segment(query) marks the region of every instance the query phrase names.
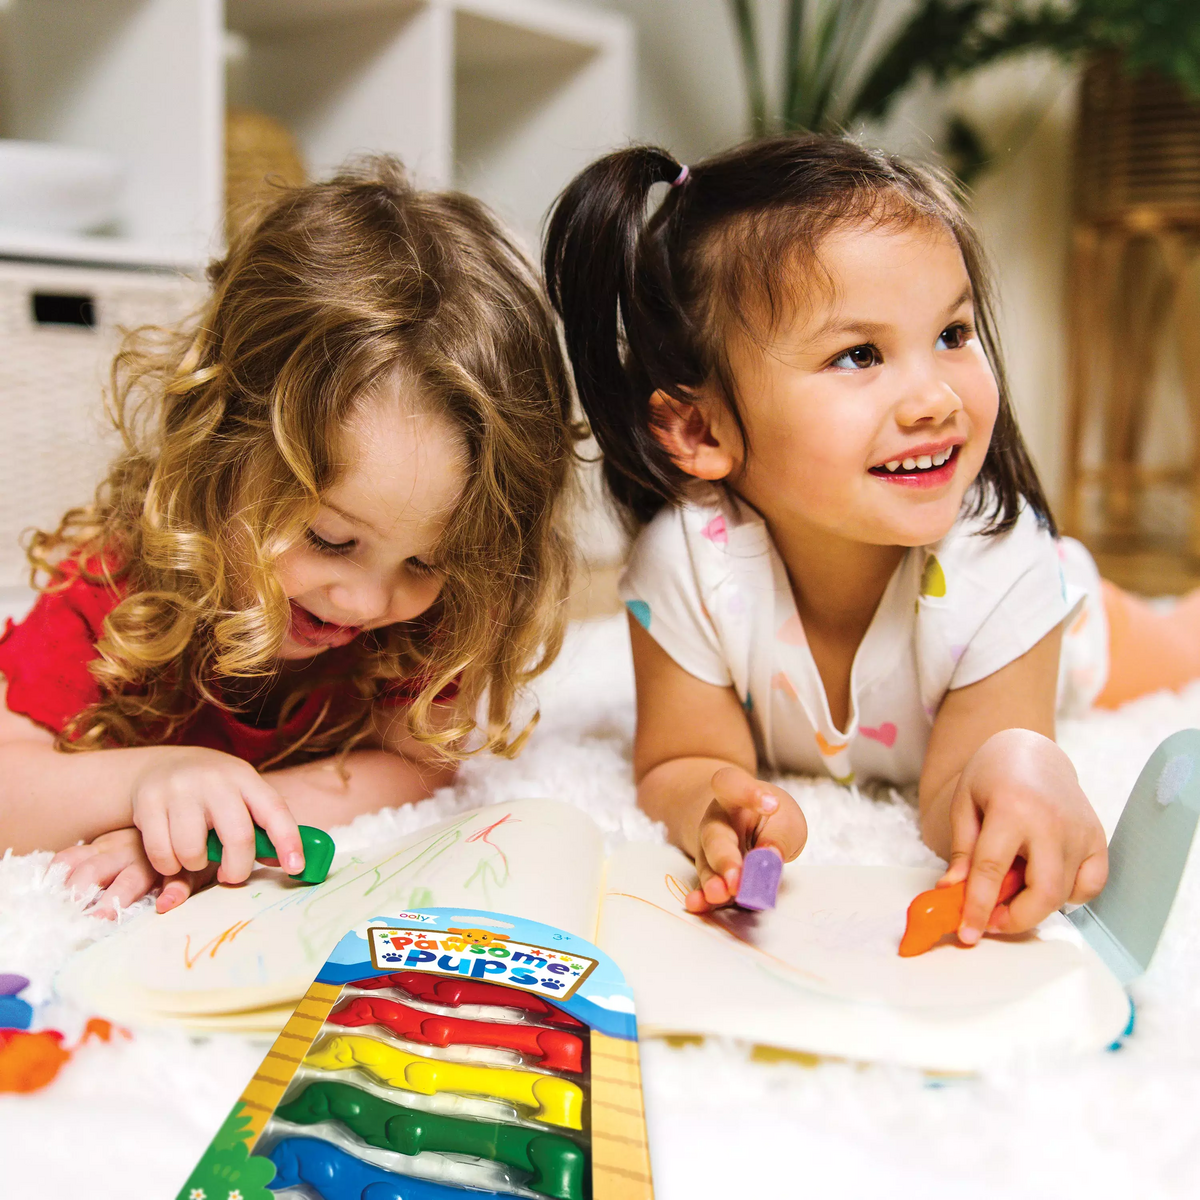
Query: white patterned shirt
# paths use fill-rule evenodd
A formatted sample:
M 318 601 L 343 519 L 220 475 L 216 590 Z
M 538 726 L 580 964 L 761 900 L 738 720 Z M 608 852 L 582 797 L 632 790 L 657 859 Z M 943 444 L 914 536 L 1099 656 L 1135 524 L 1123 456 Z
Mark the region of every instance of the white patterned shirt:
M 1012 530 L 996 536 L 981 535 L 982 519 L 962 517 L 940 543 L 908 550 L 894 572 L 852 663 L 848 726 L 837 729 L 799 617 L 786 569 L 761 515 L 734 496 L 724 495 L 708 503 L 663 509 L 640 534 L 621 582 L 621 595 L 629 611 L 677 664 L 704 682 L 734 688 L 749 718 L 761 762 L 772 770 L 830 776 L 844 784 L 880 779 L 901 787 L 918 781 L 935 716 L 947 691 L 979 681 L 1018 658 L 1067 618 L 1059 686 L 1059 711 L 1085 709 L 1103 687 L 1107 671 L 1107 633 L 1098 575 L 1087 550 L 1069 539 L 1055 540 L 1026 505 Z

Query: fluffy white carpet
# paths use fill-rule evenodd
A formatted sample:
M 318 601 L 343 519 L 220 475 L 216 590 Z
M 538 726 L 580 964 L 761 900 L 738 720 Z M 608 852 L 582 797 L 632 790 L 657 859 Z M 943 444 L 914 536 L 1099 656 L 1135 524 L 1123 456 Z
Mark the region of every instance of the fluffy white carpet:
M 753 1060 L 747 1046 L 713 1042 L 681 1048 L 644 1043 L 643 1060 L 657 1196 L 665 1200 L 702 1196 L 927 1198 L 952 1186 L 975 1198 L 1192 1197 L 1200 1194 L 1200 959 L 1194 927 L 1200 912 L 1200 868 L 1192 864 L 1151 972 L 1135 987 L 1139 1021 L 1136 1034 L 1121 1051 L 1072 1061 L 1023 1063 L 972 1081 L 936 1087 L 916 1072 L 833 1063 L 813 1067 Z M 266 1043 L 231 1037 L 192 1039 L 173 1033 L 137 1032 L 131 1041 L 81 1049 L 50 1088 L 30 1097 L 0 1097 L 0 1195 L 58 1200 L 172 1197 L 261 1057 Z M 659 835 L 634 806 L 629 774 L 632 688 L 623 618 L 577 625 L 559 662 L 539 688 L 544 720 L 520 760 L 470 762 L 455 786 L 416 808 L 372 815 L 339 834 L 339 845 L 362 844 L 433 822 L 452 810 L 527 796 L 552 796 L 580 804 L 601 824 L 612 842 Z M 36 980 L 30 999 L 48 1002 L 52 973 L 75 950 L 106 931 L 46 871 L 47 854 L 0 862 L 0 971 L 19 971 Z M 1183 695 L 1149 697 L 1116 714 L 1096 714 L 1064 726 L 1061 737 L 1110 833 L 1140 766 L 1163 736 L 1200 722 L 1199 684 Z M 912 810 L 902 796 L 850 793 L 828 782 L 790 781 L 809 818 L 811 861 L 922 864 L 933 860 L 919 842 Z M 39 1022 L 72 1032 L 85 1017 L 49 1002 L 39 1013 Z

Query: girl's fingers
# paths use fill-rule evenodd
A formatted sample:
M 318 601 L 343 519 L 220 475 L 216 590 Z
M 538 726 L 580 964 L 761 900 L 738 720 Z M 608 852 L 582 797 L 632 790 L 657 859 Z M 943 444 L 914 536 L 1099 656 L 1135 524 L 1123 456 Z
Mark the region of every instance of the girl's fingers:
M 767 819 L 755 844 L 759 846 L 770 846 L 778 850 L 786 863 L 794 860 L 802 851 L 806 843 L 808 830 L 806 818 L 799 806 L 791 796 L 785 794 L 784 798 L 775 814 Z
M 1025 872 L 1025 886 L 1012 901 L 1001 909 L 994 924 L 994 931 L 1014 934 L 1031 930 L 1065 902 L 1072 886 L 1075 871 L 1064 860 L 1061 847 L 1036 838 L 1029 847 Z
M 297 823 L 280 794 L 255 772 L 253 781 L 242 789 L 246 804 L 255 822 L 264 829 L 276 850 L 279 864 L 287 874 L 299 874 L 304 868 L 304 854 Z
M 772 785 L 764 783 L 740 768 L 729 767 L 718 770 L 712 777 L 713 799 L 700 824 L 696 860 L 700 886 L 686 897 L 685 905 L 689 911 L 699 913 L 730 902 L 736 894 L 740 881 L 744 850 L 749 844 L 773 846 L 787 862 L 796 857 L 803 848 L 807 837 L 807 824 L 802 812 L 791 796 Z
M 194 893 L 212 882 L 217 874 L 216 864 L 209 864 L 204 870 L 197 872 L 186 871 L 172 879 L 164 881 L 163 887 L 156 901 L 156 910 L 160 915 L 176 907 Z
M 183 873 L 165 882 L 156 900 L 156 912 L 163 914 L 176 907 L 190 896 L 192 891 L 191 873 Z
M 746 835 L 752 832 L 761 820 L 768 818 L 779 809 L 779 800 L 772 786 L 764 783 L 740 768 L 726 767 L 714 772 L 711 783 L 715 802 L 727 815 L 741 834 Z
M 718 802 L 714 800 L 701 823 L 698 842 L 698 867 L 702 862 L 701 887 L 708 902 L 713 905 L 728 903 L 738 888 L 742 859 L 742 838 L 733 827 Z
M 240 884 L 247 879 L 255 865 L 255 844 L 254 823 L 240 795 L 233 793 L 210 807 L 212 826 L 222 844 L 222 855 L 217 877 L 224 884 Z M 201 863 L 186 863 L 189 870 L 201 870 L 207 862 L 206 852 Z
M 127 865 L 116 876 L 98 899 L 94 910 L 95 915 L 112 918 L 116 916 L 118 908 L 126 908 L 142 898 L 158 883 L 160 877 L 145 859 Z
M 1001 882 L 1022 848 L 1023 836 L 1014 825 L 994 821 L 984 825 L 976 843 L 967 880 L 963 917 L 958 930 L 958 937 L 964 944 L 972 945 L 979 940 L 988 925 L 999 895 Z
M 972 799 L 968 793 L 953 798 L 949 811 L 951 850 L 948 869 L 938 881 L 937 886 L 946 886 L 958 883 L 967 878 L 971 866 L 972 858 L 981 828 L 980 817 Z
M 1104 887 L 1108 876 L 1108 857 L 1107 846 L 1086 857 L 1077 870 L 1072 890 L 1066 901 L 1073 904 L 1085 903 L 1096 897 Z
M 115 851 L 94 850 L 91 855 L 81 862 L 69 873 L 65 882 L 74 893 L 82 893 L 94 886 L 102 889 L 107 888 L 120 871 L 129 863 L 129 855 Z
M 63 865 L 67 868 L 66 880 L 70 880 L 72 873 L 79 865 L 98 853 L 89 843 L 70 847 L 59 852 L 52 858 L 50 866 Z
M 183 870 L 198 870 L 207 862 L 207 838 L 208 826 L 205 809 L 199 801 L 193 802 L 189 800 L 173 804 L 168 812 L 168 828 L 174 855 L 180 865 L 175 871 L 160 871 L 161 876 L 168 877 L 178 874 Z M 151 865 L 159 866 L 151 855 Z
M 167 876 L 176 874 L 183 868 L 174 848 L 170 821 L 166 808 L 150 805 L 138 810 L 138 825 L 148 860 L 160 875 Z

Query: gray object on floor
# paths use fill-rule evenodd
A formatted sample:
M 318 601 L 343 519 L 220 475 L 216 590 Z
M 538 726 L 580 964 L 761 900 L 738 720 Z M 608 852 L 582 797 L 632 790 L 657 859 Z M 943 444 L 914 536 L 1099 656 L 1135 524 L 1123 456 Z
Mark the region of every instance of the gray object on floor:
M 1109 879 L 1100 896 L 1066 915 L 1119 980 L 1126 985 L 1142 975 L 1149 965 L 1170 912 L 1188 859 L 1200 811 L 1200 730 L 1187 729 L 1171 735 L 1157 748 L 1138 778 L 1120 818 L 1109 847 Z

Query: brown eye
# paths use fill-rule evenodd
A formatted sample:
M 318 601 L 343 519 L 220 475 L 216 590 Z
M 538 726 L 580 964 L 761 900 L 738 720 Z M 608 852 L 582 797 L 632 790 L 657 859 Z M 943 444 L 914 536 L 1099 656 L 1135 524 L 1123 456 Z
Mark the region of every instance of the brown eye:
M 876 347 L 870 344 L 863 344 L 851 348 L 845 351 L 834 360 L 831 365 L 840 369 L 859 370 L 872 367 L 882 362 L 882 357 Z
M 965 323 L 957 323 L 948 327 L 939 335 L 938 348 L 954 350 L 962 348 L 968 343 L 972 330 Z

